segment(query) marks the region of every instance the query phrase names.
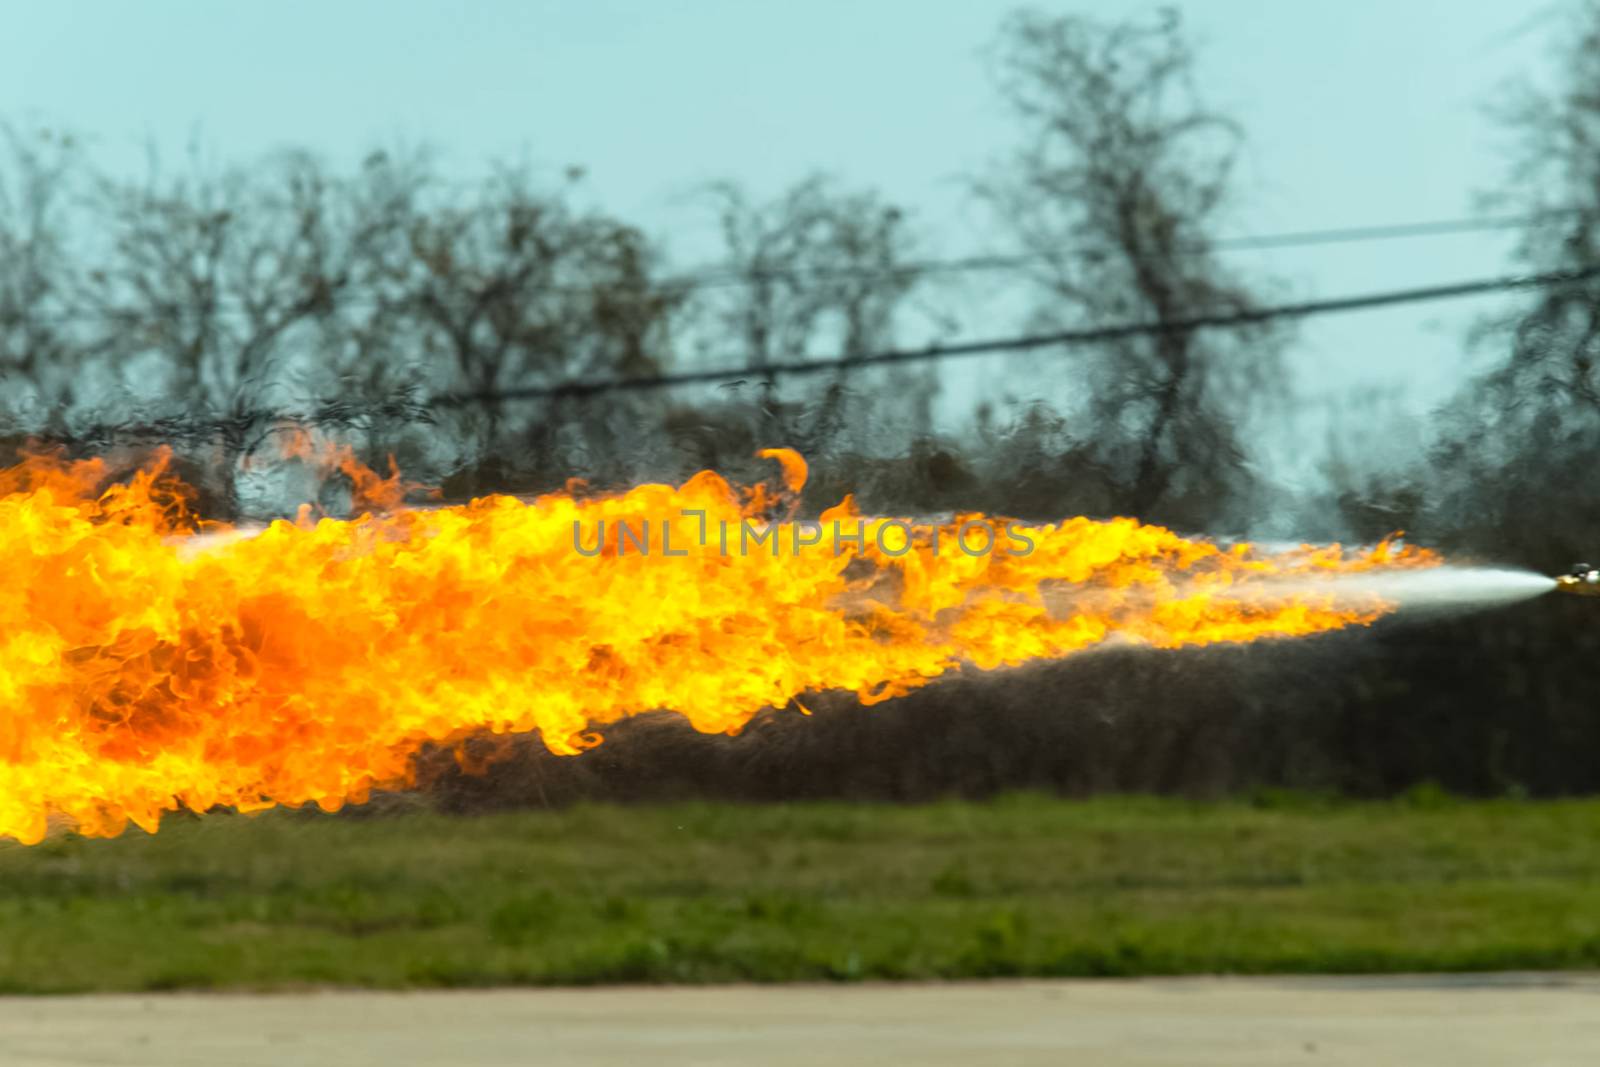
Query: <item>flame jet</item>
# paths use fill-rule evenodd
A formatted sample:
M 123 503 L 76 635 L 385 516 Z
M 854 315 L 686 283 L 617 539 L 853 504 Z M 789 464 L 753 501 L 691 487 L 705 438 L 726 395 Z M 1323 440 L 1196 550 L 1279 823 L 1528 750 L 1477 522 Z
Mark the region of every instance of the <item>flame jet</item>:
M 403 483 L 339 460 L 369 511 L 354 520 L 279 521 L 254 534 L 197 520 L 161 459 L 109 489 L 103 464 L 36 457 L 0 475 L 0 555 L 7 563 L 7 589 L 0 597 L 0 835 L 36 843 L 54 822 L 90 835 L 116 835 L 130 822 L 154 832 L 164 811 L 362 802 L 373 788 L 409 785 L 418 749 L 487 734 L 538 732 L 551 751 L 572 755 L 601 742 L 597 729 L 631 715 L 669 708 L 705 732 L 737 733 L 761 708 L 784 707 L 809 691 L 846 690 L 867 704 L 896 697 L 960 667 L 991 669 L 1060 657 L 1115 641 L 1167 648 L 1309 634 L 1370 623 L 1391 607 L 1373 593 L 1339 595 L 1336 578 L 1351 572 L 1432 566 L 1432 553 L 1389 543 L 1353 553 L 1332 545 L 1276 551 L 1190 539 L 1129 519 L 1032 524 L 971 514 L 932 526 L 860 515 L 849 497 L 809 524 L 794 517 L 807 466 L 796 452 L 771 450 L 782 479 L 742 489 L 707 471 L 678 486 L 646 484 L 616 494 L 554 493 L 529 501 L 494 495 L 453 507 L 400 507 Z M 843 539 L 815 536 L 833 523 Z

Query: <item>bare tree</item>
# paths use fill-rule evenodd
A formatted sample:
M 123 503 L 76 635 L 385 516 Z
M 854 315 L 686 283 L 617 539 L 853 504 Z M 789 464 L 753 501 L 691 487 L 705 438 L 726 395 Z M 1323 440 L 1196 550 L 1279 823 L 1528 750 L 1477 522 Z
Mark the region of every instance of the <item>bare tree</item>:
M 918 282 L 916 269 L 909 261 L 915 245 L 903 212 L 871 191 L 845 192 L 818 174 L 800 181 L 771 203 L 755 205 L 739 187 L 725 181 L 712 187 L 725 247 L 727 270 L 710 279 L 703 301 L 720 338 L 737 339 L 752 370 L 776 360 L 814 354 L 822 344 L 847 353 L 866 353 L 890 343 L 902 304 Z
M 6 155 L 0 166 L 0 381 L 9 380 L 13 388 L 32 390 L 32 402 L 59 410 L 74 400 L 75 370 L 81 369 L 82 340 L 77 326 L 75 294 L 78 267 L 71 248 L 69 195 L 72 183 L 79 177 L 79 153 L 73 138 L 44 129 L 30 134 L 14 127 L 0 125 L 0 147 Z
M 609 216 L 573 211 L 562 192 L 541 192 L 522 172 L 506 170 L 471 191 L 453 191 L 448 199 L 411 209 L 399 231 L 404 243 L 399 251 L 389 247 L 371 269 L 372 282 L 393 293 L 402 319 L 433 373 L 435 388 L 466 395 L 478 413 L 484 446 L 493 446 L 506 428 L 506 409 L 498 395 L 524 387 L 544 387 L 595 378 L 648 376 L 658 372 L 667 358 L 671 319 L 682 298 L 656 280 L 656 252 L 641 231 Z M 522 403 L 520 425 L 565 417 L 547 404 L 536 413 Z
M 200 165 L 168 178 L 156 167 L 142 183 L 99 178 L 94 217 L 105 238 L 86 274 L 80 305 L 101 331 L 93 347 L 121 363 L 152 354 L 160 357 L 171 377 L 170 399 L 188 412 L 222 413 L 247 409 L 276 373 L 295 373 L 292 358 L 314 347 L 298 329 L 328 319 L 350 285 L 347 241 L 335 203 L 339 189 L 313 157 L 291 153 L 258 167 L 211 171 Z
M 1135 321 L 1173 327 L 1061 357 L 1083 451 L 1118 487 L 1122 506 L 1149 517 L 1199 526 L 1215 519 L 1228 498 L 1249 482 L 1241 423 L 1252 402 L 1281 383 L 1278 344 L 1260 327 L 1224 337 L 1173 326 L 1194 315 L 1241 311 L 1254 303 L 1250 292 L 1213 253 L 1213 232 L 1226 206 L 1239 131 L 1235 123 L 1204 106 L 1192 86 L 1193 58 L 1172 12 L 1157 21 L 1103 25 L 1084 18 L 1021 12 L 1006 22 L 994 55 L 1000 90 L 1025 129 L 1025 143 L 1008 163 L 979 184 L 979 191 L 1013 235 L 1041 264 L 1033 279 L 1042 292 L 1034 324 L 1049 327 Z
M 1514 151 L 1504 187 L 1490 202 L 1526 213 L 1532 220 L 1522 234 L 1517 255 L 1531 271 L 1572 271 L 1573 280 L 1541 289 L 1521 308 L 1483 324 L 1475 340 L 1498 354 L 1487 372 L 1467 384 L 1442 414 L 1440 436 L 1432 456 L 1441 527 L 1484 549 L 1513 553 L 1531 563 L 1554 567 L 1575 551 L 1590 552 L 1594 531 L 1600 524 L 1600 330 L 1600 276 L 1582 273 L 1600 267 L 1600 1 L 1584 0 L 1571 9 L 1557 49 L 1554 85 L 1523 83 L 1505 95 L 1498 117 L 1513 137 Z
M 709 188 L 722 233 L 726 268 L 701 279 L 690 311 L 695 347 L 719 362 L 740 358 L 756 376 L 774 363 L 824 355 L 865 355 L 894 345 L 923 278 L 913 257 L 918 243 L 905 212 L 871 190 L 847 191 L 823 175 L 811 175 L 769 202 L 755 203 L 736 184 L 721 182 Z M 938 379 L 926 368 L 855 370 L 845 367 L 819 388 L 802 388 L 798 399 L 781 402 L 773 379 L 761 379 L 752 432 L 758 438 L 795 444 L 815 453 L 840 446 L 849 429 L 900 420 L 911 434 L 928 431 Z

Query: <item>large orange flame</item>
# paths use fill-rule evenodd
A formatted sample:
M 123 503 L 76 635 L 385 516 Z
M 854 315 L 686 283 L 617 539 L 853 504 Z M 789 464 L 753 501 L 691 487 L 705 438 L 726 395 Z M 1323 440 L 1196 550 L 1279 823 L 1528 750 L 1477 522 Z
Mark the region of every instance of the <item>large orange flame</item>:
M 39 456 L 0 475 L 0 550 L 8 586 L 0 602 L 0 835 L 39 842 L 53 816 L 88 834 L 115 835 L 130 821 L 154 831 L 164 810 L 362 802 L 373 788 L 408 784 L 418 749 L 479 734 L 537 731 L 555 753 L 576 753 L 599 742 L 594 727 L 657 708 L 678 711 L 704 732 L 736 732 L 764 707 L 783 707 L 807 691 L 848 690 L 869 703 L 900 695 L 966 663 L 983 670 L 1069 654 L 1117 638 L 1163 648 L 1311 633 L 1371 622 L 1389 607 L 1374 597 L 1338 600 L 1328 577 L 1359 569 L 1428 566 L 1432 554 L 1389 544 L 1361 553 L 1315 547 L 1277 553 L 1194 540 L 1128 519 L 1033 525 L 969 514 L 933 526 L 858 516 L 849 498 L 811 524 L 791 517 L 807 468 L 797 453 L 773 449 L 783 484 L 742 490 L 705 471 L 678 487 L 646 484 L 617 495 L 489 496 L 461 506 L 379 510 L 350 521 L 277 521 L 255 535 L 193 520 L 181 485 L 157 463 L 98 495 L 104 467 Z M 400 483 L 357 468 L 342 458 L 362 500 L 396 505 Z

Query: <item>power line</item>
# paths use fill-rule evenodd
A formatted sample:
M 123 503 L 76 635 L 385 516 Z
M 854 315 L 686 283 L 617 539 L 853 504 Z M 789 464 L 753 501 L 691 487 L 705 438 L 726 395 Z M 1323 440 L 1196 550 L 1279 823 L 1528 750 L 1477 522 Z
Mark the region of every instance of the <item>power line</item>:
M 136 422 L 102 423 L 65 434 L 46 432 L 35 436 L 66 443 L 93 444 L 128 438 L 162 441 L 197 440 L 218 435 L 240 443 L 269 431 L 273 423 L 330 425 L 354 428 L 377 418 L 429 423 L 437 409 L 495 402 L 585 396 L 690 385 L 812 374 L 874 366 L 1023 351 L 1059 345 L 1103 343 L 1132 337 L 1247 326 L 1280 319 L 1300 318 L 1532 288 L 1553 287 L 1600 278 L 1600 264 L 1575 269 L 1394 290 L 1185 317 L 1161 322 L 1126 323 L 910 349 L 892 349 L 873 353 L 794 359 L 763 365 L 687 371 L 648 377 L 600 379 L 504 390 L 419 397 L 409 392 L 386 401 L 368 402 L 349 400 L 320 401 L 303 411 L 239 409 L 227 417 L 172 416 Z
M 1578 213 L 1580 208 L 1550 210 L 1534 214 L 1463 218 L 1237 236 L 1179 248 L 1180 255 L 1198 255 L 1213 251 L 1243 251 L 1353 243 L 1504 230 Z M 991 254 L 939 260 L 912 261 L 890 268 L 800 271 L 782 268 L 754 270 L 718 265 L 683 273 L 667 283 L 689 288 L 737 287 L 775 278 L 825 281 L 840 278 L 861 278 L 1016 269 L 1060 259 L 1094 259 L 1096 254 L 1068 249 L 1059 253 L 1035 252 Z
M 510 400 L 579 396 L 785 375 L 798 376 L 865 367 L 1028 350 L 1050 346 L 1109 342 L 1134 337 L 1253 325 L 1275 320 L 1357 311 L 1404 304 L 1436 301 L 1527 288 L 1551 287 L 1600 277 L 1600 264 L 1577 269 L 1519 276 L 1510 276 L 1261 307 L 1154 322 L 1126 323 L 909 349 L 893 349 L 867 354 L 800 358 L 761 365 L 686 371 L 641 378 L 610 378 L 486 392 L 444 395 L 433 399 L 432 405 L 445 407 Z
M 825 283 L 830 281 L 897 278 L 990 271 L 1015 270 L 1060 259 L 1091 261 L 1101 257 L 1095 252 L 1067 249 L 1060 252 L 1027 252 L 988 254 L 946 259 L 914 260 L 888 267 L 802 269 L 778 267 L 767 269 L 743 268 L 727 264 L 714 264 L 666 277 L 657 283 L 660 288 L 684 291 L 744 287 L 780 279 L 798 282 Z M 1237 236 L 1178 248 L 1179 255 L 1199 255 L 1214 251 L 1245 251 L 1357 243 L 1513 229 L 1581 212 L 1579 208 L 1549 210 L 1533 214 L 1463 218 Z M 32 317 L 57 321 L 112 320 L 138 321 L 140 309 L 108 307 L 92 309 L 71 309 Z M 548 291 L 567 293 L 591 293 L 597 286 L 562 284 L 548 287 Z M 340 301 L 334 297 L 334 307 L 377 307 L 371 300 Z M 217 309 L 228 314 L 242 314 L 246 309 L 235 302 L 217 303 Z
M 1564 217 L 1579 213 L 1579 208 L 1548 210 L 1540 213 L 1512 216 L 1489 216 L 1382 225 L 1375 225 L 1239 237 L 1217 241 L 1215 247 L 1225 249 L 1260 249 L 1410 238 L 1510 229 L 1531 225 L 1551 218 Z

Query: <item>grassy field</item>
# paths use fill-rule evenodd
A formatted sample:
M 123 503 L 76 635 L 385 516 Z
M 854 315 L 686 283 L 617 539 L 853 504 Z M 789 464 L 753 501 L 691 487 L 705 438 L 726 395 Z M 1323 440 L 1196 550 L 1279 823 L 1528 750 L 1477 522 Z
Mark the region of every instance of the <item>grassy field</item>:
M 1199 804 L 1131 798 L 1073 802 L 1029 796 L 915 807 L 845 805 L 606 807 L 462 817 L 419 812 L 363 819 L 291 813 L 174 819 L 158 834 L 97 841 L 64 836 L 34 847 L 0 846 L 0 992 L 338 985 L 390 987 L 540 983 L 770 981 L 1227 972 L 1359 972 L 1600 967 L 1600 802 L 1455 802 L 1425 794 L 1403 803 L 1322 805 L 1305 802 Z

